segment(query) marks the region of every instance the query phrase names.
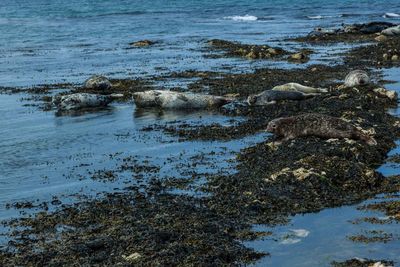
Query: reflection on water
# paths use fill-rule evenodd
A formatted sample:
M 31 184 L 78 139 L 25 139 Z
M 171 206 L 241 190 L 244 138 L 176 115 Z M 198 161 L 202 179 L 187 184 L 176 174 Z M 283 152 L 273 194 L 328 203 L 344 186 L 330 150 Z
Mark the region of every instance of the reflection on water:
M 1 149 L 0 162 L 0 219 L 15 215 L 15 211 L 5 209 L 5 204 L 17 201 L 48 201 L 52 195 L 62 195 L 66 196 L 79 192 L 84 192 L 90 194 L 126 187 L 126 183 L 132 183 L 132 176 L 122 177 L 116 181 L 112 185 L 98 181 L 90 180 L 89 172 L 106 169 L 114 170 L 118 159 L 109 156 L 118 154 L 120 158 L 131 156 L 136 156 L 141 160 L 145 159 L 156 165 L 163 166 L 161 173 L 169 176 L 180 175 L 175 164 L 167 165 L 163 164 L 170 158 L 176 158 L 176 164 L 183 162 L 199 153 L 208 153 L 212 150 L 222 152 L 221 147 L 236 151 L 265 138 L 266 134 L 250 137 L 240 141 L 222 142 L 178 142 L 176 138 L 166 135 L 161 131 L 140 131 L 148 125 L 182 122 L 193 124 L 204 123 L 220 123 L 228 125 L 232 123 L 231 119 L 211 111 L 160 111 L 155 109 L 145 110 L 136 110 L 133 104 L 116 104 L 109 108 L 95 112 L 86 112 L 78 114 L 65 114 L 65 116 L 55 116 L 53 111 L 45 112 L 29 107 L 22 107 L 19 101 L 20 95 L 1 95 L 0 100 L 0 106 L 3 115 L 0 119 L 0 145 Z M 213 158 L 215 168 L 227 168 L 229 164 L 225 161 L 232 155 L 220 153 Z M 209 166 L 205 166 L 198 172 L 212 172 Z

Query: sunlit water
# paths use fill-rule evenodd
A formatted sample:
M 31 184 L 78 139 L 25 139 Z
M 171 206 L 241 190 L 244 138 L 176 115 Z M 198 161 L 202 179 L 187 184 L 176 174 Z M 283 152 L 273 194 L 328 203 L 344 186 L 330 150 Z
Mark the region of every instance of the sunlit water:
M 37 0 L 31 1 L 1 0 L 0 8 L 0 86 L 30 86 L 43 83 L 81 82 L 90 75 L 99 73 L 114 77 L 140 77 L 184 70 L 253 71 L 256 67 L 269 66 L 294 67 L 277 62 L 205 58 L 205 41 L 212 38 L 226 39 L 252 43 L 268 43 L 294 49 L 300 45 L 276 41 L 285 37 L 304 34 L 317 26 L 337 26 L 343 23 L 377 20 L 400 22 L 399 18 L 382 18 L 386 12 L 400 13 L 400 2 L 396 0 L 386 1 L 160 1 L 92 1 L 88 0 L 54 1 Z M 176 166 L 201 153 L 229 151 L 236 151 L 265 139 L 266 135 L 261 133 L 241 140 L 226 142 L 182 142 L 161 132 L 145 132 L 139 130 L 149 125 L 176 121 L 231 124 L 230 118 L 209 112 L 160 114 L 153 112 L 137 113 L 133 104 L 117 104 L 104 111 L 76 116 L 57 117 L 53 112 L 43 112 L 34 107 L 23 106 L 21 95 L 0 95 L 0 220 L 19 215 L 17 211 L 5 208 L 6 203 L 18 201 L 50 201 L 52 196 L 57 196 L 65 203 L 71 200 L 70 194 L 81 193 L 95 195 L 100 192 L 118 190 L 135 183 L 129 174 L 121 173 L 119 179 L 113 182 L 93 181 L 87 173 L 99 170 L 116 168 L 117 160 L 109 156 L 117 153 L 119 158 L 137 156 L 139 160 L 148 160 L 150 164 L 161 165 L 160 175 L 172 176 L 180 174 Z M 257 265 L 292 266 L 325 266 L 331 261 L 357 257 L 383 258 L 400 261 L 400 241 L 365 245 L 352 243 L 346 237 L 370 226 L 352 224 L 347 221 L 367 215 L 351 206 L 325 210 L 320 213 L 294 216 L 290 225 L 273 229 L 276 241 L 270 238 L 245 244 L 259 250 L 263 250 L 273 255 L 260 261 Z M 234 158 L 233 154 L 224 152 L 211 157 L 216 169 L 223 168 L 231 172 L 234 166 L 226 161 Z M 148 38 L 158 42 L 155 46 L 147 48 L 127 49 L 130 42 Z M 303 236 L 283 243 L 280 237 L 292 230 L 301 230 Z M 387 175 L 398 174 L 397 166 L 385 165 L 378 170 Z M 395 225 L 372 226 L 393 233 L 399 233 Z M 388 79 L 399 81 L 399 70 L 387 70 Z M 323 57 L 315 55 L 311 63 L 333 59 L 330 55 Z M 337 53 L 337 47 L 320 48 L 331 54 Z M 211 171 L 209 166 L 199 166 L 198 171 Z M 389 89 L 400 90 L 398 84 L 387 85 Z M 163 164 L 172 158 L 176 160 L 175 164 Z

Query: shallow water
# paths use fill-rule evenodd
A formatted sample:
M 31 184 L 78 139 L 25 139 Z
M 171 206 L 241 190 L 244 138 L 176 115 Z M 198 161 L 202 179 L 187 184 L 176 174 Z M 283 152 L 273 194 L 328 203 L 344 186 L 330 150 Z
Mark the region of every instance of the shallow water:
M 0 86 L 30 86 L 43 83 L 70 82 L 81 82 L 90 75 L 102 73 L 114 77 L 139 77 L 189 69 L 208 70 L 251 71 L 256 67 L 267 66 L 294 67 L 285 63 L 234 59 L 212 59 L 203 57 L 204 41 L 213 38 L 227 39 L 251 43 L 283 43 L 275 41 L 284 37 L 303 34 L 318 26 L 335 26 L 346 23 L 380 20 L 400 22 L 399 18 L 382 18 L 386 12 L 400 13 L 400 2 L 396 0 L 384 1 L 285 1 L 197 1 L 92 1 L 88 0 L 54 1 L 36 0 L 28 2 L 20 0 L 1 0 L 0 8 Z M 4 208 L 6 204 L 17 201 L 47 201 L 58 195 L 63 203 L 71 201 L 70 194 L 83 193 L 95 196 L 98 192 L 118 190 L 137 182 L 128 174 L 121 173 L 117 180 L 112 182 L 95 181 L 88 178 L 93 171 L 116 167 L 116 157 L 138 156 L 139 161 L 149 160 L 150 164 L 161 165 L 160 175 L 169 176 L 180 174 L 176 167 L 196 155 L 213 151 L 220 152 L 210 158 L 216 170 L 223 168 L 226 172 L 234 170 L 234 165 L 226 161 L 233 158 L 232 153 L 266 138 L 262 133 L 239 140 L 227 142 L 181 142 L 160 132 L 142 132 L 141 128 L 154 124 L 162 124 L 176 120 L 207 123 L 218 122 L 230 125 L 230 118 L 211 112 L 177 113 L 137 112 L 132 104 L 117 104 L 104 111 L 76 116 L 57 117 L 53 112 L 43 112 L 20 101 L 21 95 L 0 95 L 0 220 L 19 215 L 17 210 Z M 260 266 L 267 264 L 279 266 L 321 266 L 331 261 L 357 257 L 383 258 L 400 261 L 398 241 L 365 245 L 356 244 L 346 239 L 347 235 L 358 233 L 365 225 L 353 225 L 347 221 L 367 214 L 356 210 L 356 205 L 326 210 L 319 213 L 295 216 L 290 225 L 274 229 L 276 241 L 269 239 L 245 244 L 272 254 L 256 264 Z M 294 229 L 304 229 L 310 232 L 308 236 L 282 243 L 280 237 Z M 127 49 L 130 42 L 142 39 L 156 40 L 160 43 L 150 48 Z M 334 60 L 339 48 L 327 48 L 330 56 L 314 57 L 312 62 Z M 386 175 L 398 174 L 397 166 L 383 165 L 379 170 Z M 389 79 L 399 81 L 399 69 L 386 70 Z M 378 226 L 388 232 L 399 232 L 395 224 Z M 197 171 L 215 171 L 208 165 L 198 167 Z M 386 87 L 399 91 L 400 82 Z M 169 159 L 177 159 L 174 164 L 162 164 Z M 390 111 L 400 116 L 399 109 Z M 299 44 L 288 44 L 291 49 Z M 390 153 L 400 153 L 398 148 Z

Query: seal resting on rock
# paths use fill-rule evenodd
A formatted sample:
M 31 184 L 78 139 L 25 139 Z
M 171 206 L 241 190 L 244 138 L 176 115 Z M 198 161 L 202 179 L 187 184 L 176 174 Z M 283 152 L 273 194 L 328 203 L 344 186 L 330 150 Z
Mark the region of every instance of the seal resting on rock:
M 105 95 L 92 94 L 86 93 L 75 93 L 69 95 L 57 96 L 53 97 L 53 104 L 56 105 L 59 110 L 65 111 L 70 110 L 74 110 L 86 108 L 105 107 L 115 99 L 124 96 L 119 94 Z
M 344 32 L 349 33 L 354 33 L 371 34 L 380 32 L 390 27 L 393 27 L 397 25 L 389 22 L 369 22 L 371 23 L 358 24 L 348 25 L 344 25 L 343 28 Z
M 347 87 L 360 86 L 366 85 L 370 83 L 370 79 L 367 73 L 368 72 L 366 72 L 362 70 L 353 70 L 355 71 L 351 71 L 345 78 L 345 83 L 343 84 Z
M 101 91 L 105 91 L 111 89 L 112 85 L 111 83 L 106 77 L 98 75 L 94 75 L 85 81 L 84 86 L 87 89 L 97 90 Z
M 234 99 L 225 97 L 190 93 L 184 93 L 172 91 L 154 90 L 151 90 L 143 92 L 138 92 L 133 94 L 133 98 L 137 107 L 145 108 L 143 107 L 156 107 L 164 109 L 200 109 L 214 107 L 219 107 L 231 102 Z
M 339 118 L 313 113 L 295 116 L 275 119 L 268 123 L 266 131 L 273 133 L 284 141 L 304 136 L 315 136 L 328 139 L 333 138 L 346 138 L 365 141 L 369 145 L 376 145 L 377 143 L 374 138 L 364 133 L 353 125 Z
M 392 27 L 386 29 L 381 32 L 383 35 L 388 36 L 396 36 L 400 35 L 400 25 Z
M 325 93 L 329 91 L 326 89 L 320 88 L 316 88 L 304 86 L 300 84 L 296 83 L 288 83 L 283 85 L 277 86 L 276 86 L 271 90 L 278 91 L 295 91 L 300 92 L 306 94 L 312 94 Z
M 274 104 L 278 101 L 291 100 L 303 100 L 315 96 L 312 94 L 304 94 L 300 92 L 294 91 L 285 91 L 271 90 L 267 90 L 260 93 L 261 94 L 253 95 L 249 96 L 247 100 L 248 104 L 254 106 L 269 105 Z

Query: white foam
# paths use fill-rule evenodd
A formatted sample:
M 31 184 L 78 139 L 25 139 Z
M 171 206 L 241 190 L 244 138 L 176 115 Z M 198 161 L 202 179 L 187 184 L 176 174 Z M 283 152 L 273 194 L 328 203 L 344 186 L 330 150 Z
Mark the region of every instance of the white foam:
M 307 16 L 307 18 L 312 19 L 321 19 L 324 17 L 322 15 L 318 15 L 316 16 Z
M 382 16 L 385 18 L 391 18 L 400 17 L 400 14 L 394 13 L 386 13 Z
M 310 231 L 303 229 L 293 229 L 295 230 L 290 230 L 295 236 L 303 238 L 307 237 L 310 233 Z
M 339 18 L 344 16 L 342 15 L 331 15 L 327 16 L 329 15 L 325 16 L 321 15 L 318 15 L 314 16 L 307 16 L 308 19 L 315 20 L 319 19 L 332 18 Z
M 255 16 L 249 15 L 247 14 L 243 16 L 232 16 L 224 17 L 224 19 L 232 20 L 237 21 L 255 21 L 259 19 Z
M 301 239 L 297 239 L 289 238 L 288 239 L 282 240 L 280 243 L 280 244 L 289 245 L 295 244 L 301 242 Z

